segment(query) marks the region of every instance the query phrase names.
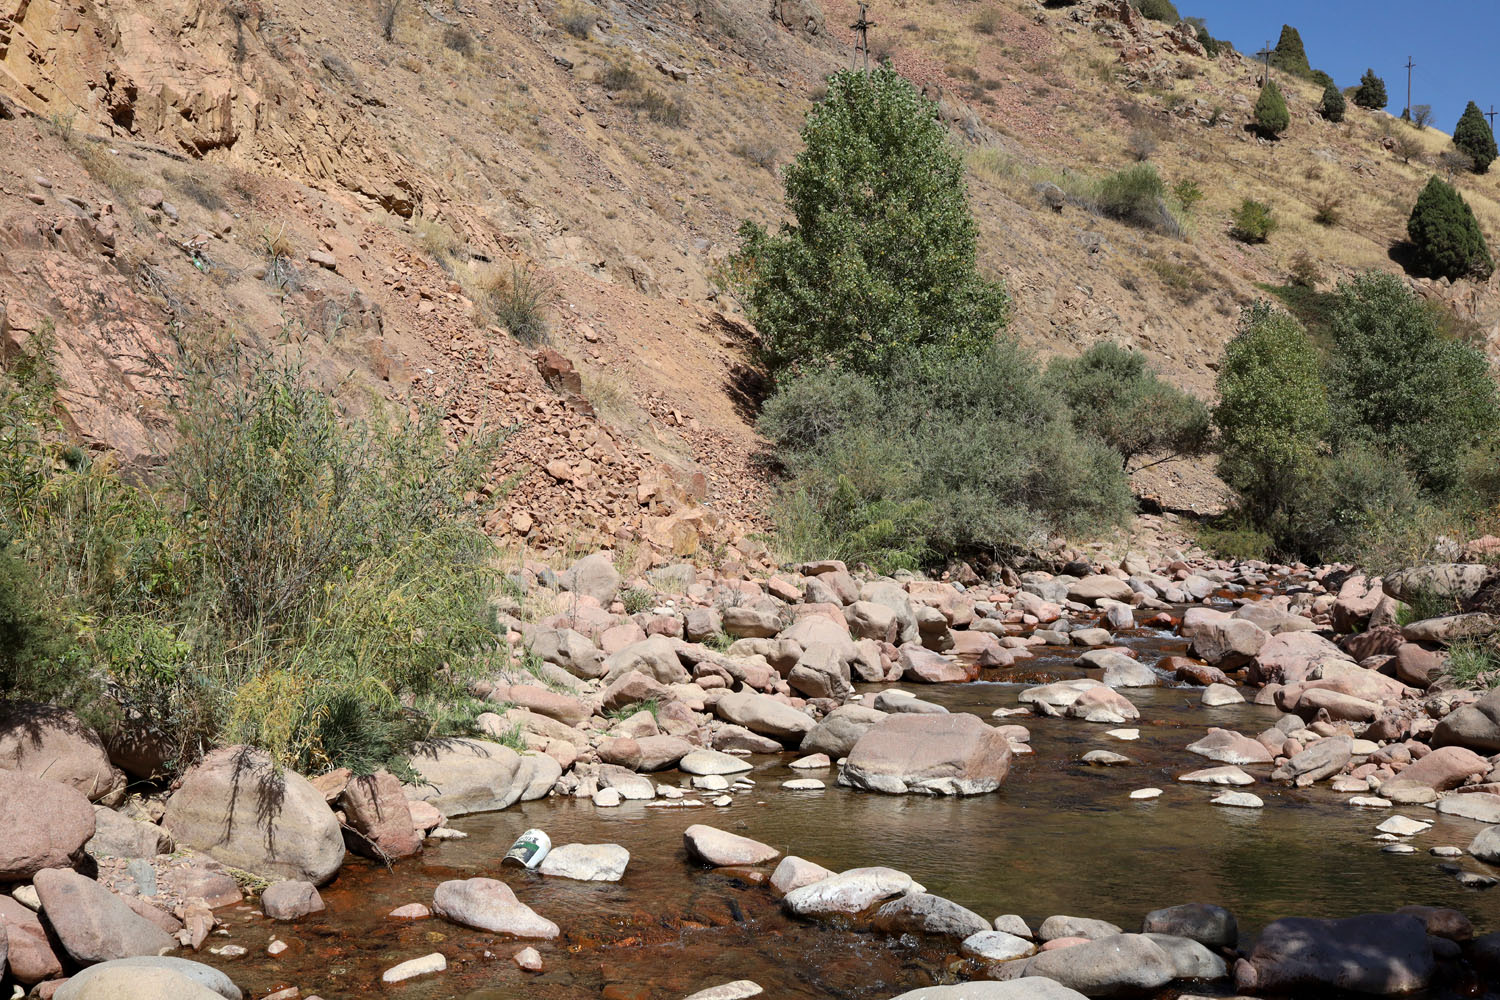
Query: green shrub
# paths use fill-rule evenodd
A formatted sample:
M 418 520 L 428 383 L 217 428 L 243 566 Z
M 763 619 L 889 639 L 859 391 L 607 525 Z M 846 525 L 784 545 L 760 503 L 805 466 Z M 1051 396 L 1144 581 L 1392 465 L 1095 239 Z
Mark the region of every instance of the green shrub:
M 856 374 L 828 370 L 788 381 L 766 404 L 759 427 L 775 445 L 788 473 L 777 512 L 781 543 L 792 557 L 839 557 L 888 569 L 932 563 L 954 553 L 1015 551 L 1037 545 L 1053 531 L 1084 535 L 1120 521 L 1133 506 L 1118 454 L 1079 433 L 1028 357 L 1012 344 L 1001 343 L 970 359 L 916 360 L 881 384 Z
M 1500 681 L 1500 655 L 1491 645 L 1475 640 L 1467 640 L 1456 643 L 1449 649 L 1446 673 L 1464 687 L 1494 688 Z
M 1275 545 L 1270 536 L 1241 521 L 1223 517 L 1202 525 L 1196 531 L 1197 541 L 1200 546 L 1220 558 L 1238 561 L 1269 559 L 1275 556 Z
M 655 597 L 651 591 L 637 587 L 632 587 L 621 592 L 620 597 L 627 615 L 634 615 L 651 609 L 656 604 Z
M 610 62 L 600 75 L 598 82 L 605 90 L 615 92 L 635 89 L 640 83 L 639 76 L 633 67 L 627 62 Z
M 7 548 L 0 548 L 0 700 L 11 698 L 86 710 L 102 695 L 101 687 L 90 673 L 84 652 L 57 607 L 48 605 L 35 575 L 29 566 Z
M 916 348 L 935 348 L 958 355 L 982 350 L 1004 325 L 1008 302 L 1002 286 L 981 276 L 976 265 L 977 231 L 966 200 L 963 167 L 932 104 L 887 65 L 870 72 L 839 72 L 830 77 L 827 96 L 812 110 L 802 132 L 805 147 L 784 171 L 785 206 L 793 219 L 772 233 L 749 221 L 740 228 L 741 245 L 728 270 L 761 334 L 765 361 L 774 372 L 835 362 L 878 376 L 889 372 Z
M 1325 92 L 1329 88 L 1333 88 L 1337 91 L 1336 85 L 1332 76 L 1324 71 L 1316 69 L 1313 69 L 1308 75 L 1308 79 L 1318 86 L 1324 88 Z
M 496 323 L 524 344 L 534 347 L 548 343 L 550 339 L 550 324 L 548 312 L 556 298 L 556 287 L 546 275 L 532 266 L 514 264 L 508 280 L 498 281 L 490 287 L 485 297 L 485 302 Z
M 1331 81 L 1325 88 L 1318 109 L 1320 114 L 1330 122 L 1343 122 L 1346 112 L 1346 102 L 1343 95 Z
M 450 450 L 437 413 L 414 422 L 342 419 L 326 394 L 303 383 L 299 369 L 262 357 L 232 357 L 188 371 L 177 402 L 177 447 L 160 481 L 134 487 L 103 463 L 43 469 L 43 481 L 22 508 L 11 491 L 0 514 L 47 600 L 72 622 L 73 636 L 123 707 L 164 737 L 179 768 L 220 742 L 249 742 L 269 750 L 278 761 L 307 772 L 343 765 L 362 771 L 400 758 L 433 727 L 410 703 L 460 691 L 495 643 L 489 542 L 478 529 L 465 495 L 480 486 L 493 449 L 484 439 Z
M 1284 97 L 1275 82 L 1268 80 L 1263 87 L 1254 107 L 1254 117 L 1257 128 L 1264 136 L 1275 137 L 1281 135 L 1290 124 L 1290 116 Z
M 1128 471 L 1133 458 L 1154 457 L 1160 460 L 1204 454 L 1211 442 L 1212 428 L 1209 410 L 1202 402 L 1178 389 L 1147 369 L 1144 355 L 1101 340 L 1075 359 L 1054 359 L 1046 370 L 1046 386 L 1069 406 L 1076 429 L 1103 442 L 1119 454 L 1122 467 Z
M 1469 101 L 1453 132 L 1453 144 L 1471 158 L 1473 173 L 1484 174 L 1497 155 L 1497 146 L 1492 130 L 1485 116 L 1474 102 Z
M 1231 234 L 1234 238 L 1247 243 L 1265 243 L 1277 226 L 1271 207 L 1263 203 L 1246 198 L 1234 215 Z
M 475 55 L 476 49 L 472 36 L 462 28 L 455 26 L 445 28 L 442 36 L 443 44 L 451 50 L 467 58 L 471 58 Z
M 1360 107 L 1372 110 L 1377 110 L 1385 107 L 1388 100 L 1385 85 L 1382 79 L 1374 74 L 1373 69 L 1367 69 L 1361 78 L 1360 84 L 1353 94 L 1353 102 Z
M 1165 23 L 1169 25 L 1174 25 L 1181 19 L 1177 10 L 1171 0 L 1132 0 L 1132 2 L 1141 12 L 1147 18 Z
M 1236 492 L 1251 523 L 1283 545 L 1294 510 L 1319 476 L 1320 446 L 1329 425 L 1329 409 L 1319 354 L 1295 319 L 1262 301 L 1245 310 L 1238 333 L 1228 345 L 1215 383 L 1220 400 L 1213 413 L 1220 440 L 1219 476 Z
M 1294 27 L 1284 24 L 1278 41 L 1270 57 L 1271 64 L 1275 67 L 1302 77 L 1309 77 L 1312 72 L 1300 34 Z
M 1172 214 L 1165 199 L 1166 189 L 1155 167 L 1147 163 L 1140 163 L 1125 168 L 1102 179 L 1096 192 L 1096 203 L 1100 211 L 1113 218 L 1144 228 L 1151 229 L 1176 236 L 1181 234 L 1180 224 Z
M 1335 451 L 1359 439 L 1405 462 L 1418 484 L 1435 497 L 1445 495 L 1460 485 L 1467 453 L 1496 439 L 1500 424 L 1495 385 L 1482 352 L 1440 337 L 1433 312 L 1398 276 L 1373 271 L 1340 285 L 1333 315 L 1334 352 L 1329 367 Z
M 1175 183 L 1172 190 L 1173 196 L 1184 213 L 1191 214 L 1205 195 L 1200 185 L 1192 179 L 1184 178 Z
M 1444 277 L 1454 280 L 1465 277 L 1487 280 L 1494 270 L 1494 263 L 1483 234 L 1471 209 L 1451 184 L 1434 175 L 1420 193 L 1409 217 L 1407 227 L 1416 265 L 1425 273 L 1433 277 Z

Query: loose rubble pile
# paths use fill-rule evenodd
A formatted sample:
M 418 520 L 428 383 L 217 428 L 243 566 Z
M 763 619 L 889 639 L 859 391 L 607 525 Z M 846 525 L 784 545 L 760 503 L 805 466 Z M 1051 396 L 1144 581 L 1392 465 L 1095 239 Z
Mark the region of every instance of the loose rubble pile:
M 334 878 L 349 851 L 391 863 L 420 852 L 426 843 L 465 836 L 447 821 L 553 795 L 588 800 L 603 810 L 637 799 L 650 807 L 724 809 L 755 788 L 748 756 L 795 755 L 788 793 L 825 788 L 816 771 L 836 767 L 838 784 L 865 793 L 968 796 L 996 791 L 1031 740 L 1022 713 L 1119 728 L 1141 717 L 1129 691 L 1163 684 L 1199 687 L 1205 709 L 1251 701 L 1285 713 L 1273 727 L 1253 735 L 1211 726 L 1184 749 L 1212 764 L 1178 775 L 1224 807 L 1263 808 L 1251 786 L 1324 784 L 1357 808 L 1392 810 L 1371 832 L 1386 851 L 1412 851 L 1424 808 L 1489 823 L 1467 848 L 1478 861 L 1500 865 L 1500 697 L 1464 689 L 1447 673 L 1447 646 L 1500 631 L 1500 619 L 1469 608 L 1483 603 L 1496 575 L 1480 563 L 1418 566 L 1382 582 L 1339 569 L 1257 564 L 1067 565 L 1064 572 L 946 580 L 858 576 L 833 560 L 756 581 L 703 574 L 684 563 L 626 582 L 602 552 L 559 572 L 530 564 L 514 579 L 532 605 L 555 609 L 535 623 L 509 619 L 513 667 L 474 686 L 495 708 L 477 720 L 487 738 L 445 740 L 412 759 L 419 782 L 339 771 L 308 777 L 277 769 L 261 750 L 226 746 L 207 755 L 166 794 L 126 797 L 127 780 L 142 777 L 135 743 L 106 743 L 68 712 L 14 703 L 0 710 L 0 898 L 0 971 L 40 995 L 91 997 L 160 988 L 181 996 L 240 995 L 219 973 L 190 961 L 154 957 L 177 947 L 232 955 L 238 944 L 214 942 L 217 908 L 242 902 L 242 884 L 255 885 L 268 920 L 297 920 L 325 908 L 317 888 Z M 1034 930 L 1013 914 L 992 920 L 935 895 L 890 867 L 835 871 L 699 821 L 683 831 L 688 861 L 713 868 L 776 865 L 766 879 L 790 915 L 903 935 L 949 936 L 986 988 L 930 987 L 907 996 L 1104 996 L 1156 990 L 1175 980 L 1233 979 L 1238 990 L 1260 993 L 1316 986 L 1383 995 L 1500 974 L 1500 934 L 1478 936 L 1458 911 L 1420 907 L 1341 920 L 1279 919 L 1241 951 L 1233 915 L 1213 905 L 1184 904 L 1147 915 L 1138 934 L 1101 921 L 1056 915 Z M 511 938 L 554 939 L 562 931 L 497 878 L 467 878 L 441 883 L 430 901 L 398 908 L 392 919 L 437 918 Z M 1090 676 L 1028 686 L 989 723 L 889 685 L 959 684 L 1066 648 Z M 619 844 L 545 844 L 527 864 L 546 877 L 620 881 L 631 858 Z M 1118 633 L 1170 629 L 1190 640 L 1189 654 L 1142 664 Z M 386 969 L 387 983 L 444 971 L 447 960 L 437 952 Z M 1413 622 L 1405 604 L 1437 595 L 1456 613 Z M 1128 756 L 1095 748 L 1081 761 L 1104 768 L 1130 763 Z M 1466 885 L 1494 884 L 1493 875 L 1452 865 Z M 526 947 L 514 955 L 521 968 L 542 969 L 541 953 Z M 751 996 L 755 983 L 731 983 L 712 995 Z M 1129 797 L 1149 800 L 1162 789 L 1135 788 Z M 1110 728 L 1113 739 L 1135 739 L 1136 729 Z

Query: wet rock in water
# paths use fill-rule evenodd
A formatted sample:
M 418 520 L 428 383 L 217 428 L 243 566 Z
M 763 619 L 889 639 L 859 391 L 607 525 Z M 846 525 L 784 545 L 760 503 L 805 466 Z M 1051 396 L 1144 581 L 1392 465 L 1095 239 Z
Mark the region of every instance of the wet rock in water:
M 938 716 L 898 714 L 882 719 L 862 735 L 848 755 L 838 777 L 839 784 L 863 790 L 893 794 L 976 795 L 996 790 L 1009 772 L 1012 754 L 1005 736 L 976 717 L 965 713 Z
M 134 956 L 110 961 L 87 967 L 74 975 L 53 994 L 54 998 L 83 997 L 113 1000 L 133 1000 L 137 997 L 160 997 L 176 1000 L 180 997 L 221 997 L 225 1000 L 241 1000 L 242 992 L 224 972 L 202 963 L 172 956 Z M 195 993 L 190 990 L 183 994 L 172 992 L 153 993 L 147 984 L 165 981 L 157 977 L 142 978 L 122 975 L 123 970 L 152 970 L 168 972 L 206 993 Z M 116 986 L 105 988 L 104 983 L 139 985 L 140 992 L 118 991 Z M 171 985 L 182 987 L 174 980 Z M 98 984 L 90 985 L 97 978 Z
M 815 753 L 798 759 L 787 765 L 789 768 L 803 770 L 817 769 L 830 767 L 832 763 L 829 755 L 825 753 Z
M 0 896 L 0 939 L 7 940 L 10 974 L 23 985 L 30 985 L 61 974 L 63 967 L 53 950 L 46 931 L 36 913 L 12 897 Z
M 858 705 L 846 705 L 835 709 L 822 719 L 807 735 L 802 742 L 801 749 L 804 753 L 821 753 L 835 760 L 848 754 L 860 737 L 870 728 L 886 716 L 884 712 Z
M 1245 700 L 1242 694 L 1236 689 L 1220 683 L 1211 683 L 1204 691 L 1200 699 L 1201 703 L 1206 707 L 1220 707 L 1235 704 L 1242 704 Z
M 261 907 L 266 916 L 276 920 L 294 920 L 325 910 L 325 905 L 315 886 L 307 882 L 289 880 L 271 884 L 261 894 Z
M 1351 807 L 1360 808 L 1369 808 L 1380 809 L 1391 808 L 1393 804 L 1390 800 L 1373 796 L 1354 796 L 1349 799 L 1348 803 Z
M 913 885 L 912 879 L 904 873 L 886 867 L 869 867 L 848 870 L 790 891 L 783 899 L 783 906 L 793 914 L 805 917 L 820 917 L 858 914 L 883 900 L 906 893 Z
M 1257 796 L 1251 793 L 1243 792 L 1224 792 L 1210 800 L 1211 804 L 1229 807 L 1248 808 L 1257 809 L 1264 807 L 1264 802 Z
M 1500 824 L 1500 795 L 1478 793 L 1445 795 L 1437 801 L 1437 810 L 1440 814 L 1457 816 L 1488 824 Z
M 180 845 L 197 849 L 223 863 L 268 877 L 299 879 L 320 885 L 332 878 L 344 860 L 345 848 L 340 826 L 322 793 L 303 777 L 287 769 L 276 769 L 267 753 L 244 746 L 230 746 L 212 752 L 185 774 L 179 788 L 169 799 L 163 824 Z M 267 801 L 277 803 L 274 811 L 264 807 Z
M 1346 736 L 1336 736 L 1319 740 L 1306 749 L 1290 758 L 1285 764 L 1275 769 L 1271 775 L 1271 780 L 1294 784 L 1299 787 L 1305 787 L 1342 770 L 1353 756 L 1353 740 Z
M 1175 977 L 1177 965 L 1167 953 L 1148 936 L 1136 934 L 1117 934 L 1056 950 L 1044 951 L 1027 960 L 1025 975 L 1048 978 L 1092 997 L 1124 996 L 1155 990 L 1165 985 Z
M 1064 915 L 1054 915 L 1045 919 L 1038 931 L 1038 938 L 1043 941 L 1065 938 L 1097 939 L 1121 934 L 1123 929 L 1109 922 L 1102 920 Z
M 929 714 L 940 715 L 949 714 L 946 707 L 920 699 L 907 692 L 896 689 L 888 689 L 877 694 L 873 704 L 875 709 L 885 714 L 899 713 L 912 714 Z
M 508 934 L 518 937 L 551 939 L 558 936 L 559 928 L 555 923 L 542 917 L 519 900 L 505 882 L 486 878 L 474 878 L 466 880 L 452 880 L 441 883 L 435 889 L 432 910 L 437 916 L 469 928 Z
M 1181 782 L 1226 786 L 1244 786 L 1253 784 L 1255 779 L 1237 766 L 1225 765 L 1218 767 L 1196 770 L 1179 776 L 1177 780 Z
M 975 981 L 952 985 L 926 987 L 898 995 L 894 1000 L 1087 1000 L 1085 995 L 1047 978 L 1027 976 L 1009 981 Z
M 176 945 L 174 939 L 159 927 L 137 914 L 120 898 L 93 880 L 67 869 L 47 869 L 37 873 L 34 883 L 40 899 L 42 912 L 65 951 L 77 963 L 86 965 L 139 955 L 155 955 Z
M 1189 938 L 1161 933 L 1145 933 L 1144 936 L 1161 948 L 1173 962 L 1175 969 L 1174 978 L 1180 980 L 1216 980 L 1227 977 L 1228 969 L 1224 959 L 1215 954 L 1202 944 Z
M 96 813 L 84 794 L 71 786 L 14 771 L 0 770 L 0 883 L 26 881 L 43 869 L 70 868 L 86 859 L 85 846 L 96 833 Z
M 597 807 L 605 808 L 618 807 L 622 801 L 622 796 L 618 789 L 611 787 L 597 789 L 592 797 L 593 804 Z
M 781 856 L 778 850 L 755 840 L 700 824 L 694 824 L 686 829 L 683 834 L 685 846 L 690 857 L 709 865 L 717 867 L 733 865 L 754 865 L 767 862 Z
M 800 778 L 783 781 L 780 786 L 783 790 L 792 791 L 811 791 L 822 790 L 827 787 L 822 780 L 814 778 Z
M 1249 620 L 1228 618 L 1204 622 L 1197 627 L 1192 638 L 1189 654 L 1223 670 L 1233 670 L 1246 665 L 1257 655 L 1270 637 L 1264 629 Z
M 1093 723 L 1116 725 L 1139 718 L 1139 711 L 1129 699 L 1108 686 L 1102 685 L 1082 691 L 1064 712 L 1067 717 Z
M 112 765 L 97 733 L 72 712 L 52 706 L 16 701 L 0 703 L 0 770 L 41 778 L 69 786 L 84 795 L 88 800 L 116 804 L 123 795 L 125 775 Z
M 1398 780 L 1403 783 L 1424 785 L 1436 791 L 1445 791 L 1462 785 L 1471 775 L 1487 775 L 1492 766 L 1487 759 L 1468 749 L 1456 746 L 1448 746 L 1436 749 L 1400 772 Z
M 647 801 L 656 797 L 655 787 L 650 780 L 625 768 L 607 764 L 600 764 L 597 776 L 601 789 L 610 789 L 616 791 L 624 800 L 637 801 Z
M 678 762 L 679 770 L 691 775 L 730 775 L 750 771 L 753 767 L 742 758 L 711 749 L 697 749 L 686 754 Z
M 1102 574 L 1092 574 L 1084 577 L 1069 585 L 1066 599 L 1080 603 L 1093 604 L 1102 600 L 1130 603 L 1134 593 L 1127 581 L 1110 575 Z
M 1413 992 L 1429 986 L 1435 971 L 1435 960 L 1423 920 L 1405 914 L 1366 914 L 1339 920 L 1284 918 L 1266 925 L 1249 955 L 1234 966 L 1236 989 L 1261 993 L 1293 992 L 1318 987 L 1381 995 Z
M 1191 939 L 1209 947 L 1231 949 L 1237 946 L 1238 940 L 1237 920 L 1231 911 L 1217 905 L 1201 903 L 1189 903 L 1153 910 L 1142 921 L 1142 933 L 1171 935 Z
M 1016 914 L 1005 914 L 995 918 L 993 929 L 1031 940 L 1034 936 L 1032 931 L 1023 918 Z
M 1162 790 L 1158 788 L 1143 788 L 1134 790 L 1129 793 L 1129 798 L 1133 800 L 1148 800 L 1157 798 L 1161 796 Z
M 349 836 L 345 841 L 355 852 L 380 859 L 400 859 L 420 852 L 422 839 L 417 832 L 400 780 L 386 771 L 382 770 L 370 775 L 351 777 L 339 799 L 348 826 L 357 836 Z
M 1398 837 L 1408 837 L 1424 832 L 1432 826 L 1431 821 L 1415 820 L 1405 816 L 1397 815 L 1389 818 L 1377 825 L 1376 830 L 1381 833 L 1391 834 Z
M 1266 747 L 1257 741 L 1234 731 L 1210 727 L 1206 736 L 1187 746 L 1188 751 L 1221 763 L 1237 765 L 1269 763 L 1273 760 Z
M 1088 678 L 1076 678 L 1032 687 L 1022 690 L 1018 696 L 1018 700 L 1021 704 L 1040 705 L 1060 711 L 1073 704 L 1083 692 L 1105 686 L 1101 682 Z
M 1105 735 L 1124 741 L 1134 741 L 1139 739 L 1140 733 L 1139 729 L 1114 729 L 1106 731 Z
M 788 855 L 782 859 L 770 877 L 770 884 L 775 891 L 783 895 L 794 890 L 832 876 L 834 872 L 822 866 L 796 856 Z
M 739 980 L 698 991 L 688 996 L 684 1000 L 748 1000 L 763 993 L 762 987 L 750 980 Z
M 873 924 L 876 929 L 891 934 L 921 933 L 966 938 L 979 933 L 993 933 L 987 920 L 976 913 L 945 898 L 927 893 L 916 892 L 907 894 L 880 907 L 873 916 Z
M 730 784 L 727 778 L 721 775 L 714 774 L 712 775 L 700 775 L 692 777 L 692 787 L 697 790 L 708 791 L 721 791 L 729 788 Z M 658 791 L 669 798 L 675 795 L 680 797 L 682 793 L 680 788 L 676 789 L 671 789 L 664 787 Z
M 1101 628 L 1082 628 L 1068 633 L 1069 640 L 1075 646 L 1098 647 L 1107 646 L 1115 640 L 1108 630 Z
M 431 916 L 431 911 L 426 905 L 419 903 L 411 903 L 398 907 L 386 915 L 389 919 L 409 920 L 425 919 Z
M 1082 756 L 1082 762 L 1093 766 L 1121 766 L 1135 763 L 1129 758 L 1120 754 L 1105 750 L 1092 750 Z
M 1419 905 L 1409 905 L 1397 908 L 1396 913 L 1414 916 L 1423 921 L 1429 935 L 1459 942 L 1466 942 L 1473 938 L 1473 925 L 1464 914 L 1454 908 Z
M 1500 826 L 1489 826 L 1476 835 L 1469 845 L 1468 852 L 1477 859 L 1492 864 L 1500 864 Z
M 443 953 L 433 953 L 422 957 L 403 962 L 386 970 L 382 975 L 382 982 L 389 984 L 397 983 L 423 975 L 446 971 L 447 961 Z
M 980 670 L 977 662 L 969 664 L 939 654 L 914 643 L 909 643 L 900 647 L 900 663 L 902 667 L 902 680 L 923 683 L 962 683 L 972 681 L 978 677 Z
M 975 933 L 964 939 L 961 945 L 962 953 L 985 960 L 1002 962 L 1028 957 L 1036 952 L 1036 945 L 1029 940 L 1000 930 L 987 930 Z
M 629 851 L 618 844 L 585 844 L 573 843 L 554 847 L 545 857 L 538 870 L 541 874 L 557 876 L 583 881 L 617 881 L 622 878 L 630 859 Z
M 1121 654 L 1115 654 L 1109 657 L 1103 668 L 1102 683 L 1111 688 L 1156 687 L 1160 682 L 1160 677 L 1148 666 Z
M 544 967 L 541 955 L 535 948 L 527 947 L 516 952 L 512 957 L 512 961 L 521 969 L 531 972 L 542 972 Z
M 810 716 L 784 702 L 763 694 L 746 691 L 731 693 L 720 697 L 714 706 L 715 713 L 726 721 L 743 726 L 756 733 L 777 740 L 786 746 L 797 746 L 816 725 Z
M 754 753 L 765 754 L 778 753 L 783 750 L 782 744 L 737 725 L 725 725 L 714 734 L 713 749 L 720 751 L 738 750 Z M 803 746 L 806 748 L 806 738 Z M 826 749 L 820 746 L 816 749 Z

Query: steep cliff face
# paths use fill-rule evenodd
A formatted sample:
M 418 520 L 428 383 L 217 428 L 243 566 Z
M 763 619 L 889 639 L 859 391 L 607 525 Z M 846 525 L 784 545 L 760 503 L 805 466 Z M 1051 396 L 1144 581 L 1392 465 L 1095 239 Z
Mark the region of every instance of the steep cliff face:
M 372 0 L 364 3 L 175 0 L 0 0 L 0 338 L 10 352 L 36 336 L 52 343 L 64 419 L 82 440 L 145 465 L 171 447 L 165 394 L 182 349 L 226 337 L 295 355 L 344 406 L 439 404 L 456 435 L 480 424 L 519 425 L 494 472 L 489 527 L 542 546 L 595 536 L 647 538 L 663 559 L 709 548 L 726 559 L 745 555 L 767 490 L 755 464 L 753 334 L 711 278 L 743 218 L 779 219 L 779 170 L 797 150 L 796 132 L 826 73 L 848 63 L 856 4 L 839 0 L 606 0 Z M 1094 0 L 1055 9 L 1024 0 L 942 3 L 874 8 L 872 46 L 935 99 L 970 167 L 970 195 L 982 229 L 982 263 L 1005 278 L 1016 300 L 1012 330 L 1036 351 L 1073 353 L 1099 338 L 1135 345 L 1178 382 L 1205 395 L 1240 306 L 1286 282 L 1296 251 L 1309 251 L 1324 284 L 1362 267 L 1389 267 L 1411 200 L 1447 139 L 1431 129 L 1417 135 L 1423 151 L 1409 164 L 1388 152 L 1390 119 L 1356 110 L 1342 126 L 1318 119 L 1312 85 L 1284 81 L 1294 123 L 1281 143 L 1263 143 L 1244 130 L 1259 70 L 1237 55 L 1208 60 L 1189 33 L 1144 21 L 1120 0 Z M 1181 237 L 1136 229 L 1049 193 L 1115 170 L 1145 154 L 1170 184 L 1191 180 L 1205 193 Z M 554 359 L 508 336 L 496 307 L 509 281 L 529 275 L 542 285 Z M 1419 284 L 1493 341 L 1500 326 L 1500 299 L 1486 286 Z M 1253 248 L 1228 237 L 1228 216 L 1245 196 L 1271 201 L 1284 223 L 1280 237 Z M 1460 179 L 1484 226 L 1500 230 L 1500 182 L 1492 175 Z M 1200 470 L 1180 466 L 1141 485 L 1165 499 L 1212 490 Z M 1337 225 L 1314 223 L 1315 206 L 1332 195 L 1343 208 Z

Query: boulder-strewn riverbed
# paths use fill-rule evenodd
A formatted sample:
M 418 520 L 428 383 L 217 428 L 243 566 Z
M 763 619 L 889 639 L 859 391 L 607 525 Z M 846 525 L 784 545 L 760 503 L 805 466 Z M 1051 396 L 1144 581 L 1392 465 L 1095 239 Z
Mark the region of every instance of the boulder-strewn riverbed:
M 769 583 L 784 601 L 728 602 L 726 628 L 775 633 L 725 650 L 646 631 L 703 618 L 694 607 L 635 616 L 565 613 L 595 638 L 515 622 L 528 644 L 568 663 L 586 679 L 528 685 L 522 676 L 497 677 L 490 698 L 513 705 L 492 726 L 519 725 L 532 753 L 461 742 L 415 762 L 427 783 L 287 775 L 276 796 L 238 794 L 268 773 L 256 752 L 222 750 L 194 769 L 170 797 L 96 811 L 99 884 L 64 869 L 90 867 L 62 836 L 87 820 L 87 800 L 117 801 L 120 773 L 90 769 L 86 738 L 45 730 L 76 803 L 51 778 L 36 781 L 49 854 L 6 850 L 14 899 L 0 899 L 13 970 L 34 980 L 124 954 L 154 954 L 176 935 L 183 955 L 219 968 L 250 998 L 596 996 L 611 1000 L 742 996 L 887 998 L 963 980 L 1026 980 L 981 989 L 996 1000 L 1187 993 L 1324 996 L 1334 984 L 1359 992 L 1471 996 L 1495 986 L 1500 894 L 1487 892 L 1500 872 L 1500 797 L 1492 780 L 1490 701 L 1443 681 L 1441 634 L 1463 622 L 1391 623 L 1395 604 L 1367 580 L 1268 579 L 1258 568 L 1130 582 L 1108 575 L 1021 581 L 1029 590 L 926 584 L 865 583 L 870 600 L 796 601 L 834 588 L 842 568 Z M 510 844 L 528 828 L 545 830 L 555 847 L 536 873 L 499 864 Z M 257 871 L 273 882 L 246 902 L 218 865 Z M 14 802 L 5 804 L 22 834 L 36 819 Z M 87 973 L 57 993 L 88 1000 Z M 343 853 L 349 848 L 394 858 L 390 867 Z M 40 974 L 52 951 L 69 967 Z M 151 855 L 175 836 L 178 853 Z

